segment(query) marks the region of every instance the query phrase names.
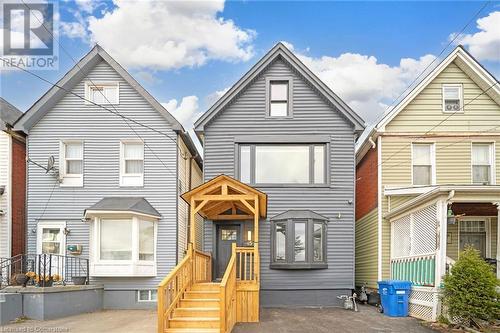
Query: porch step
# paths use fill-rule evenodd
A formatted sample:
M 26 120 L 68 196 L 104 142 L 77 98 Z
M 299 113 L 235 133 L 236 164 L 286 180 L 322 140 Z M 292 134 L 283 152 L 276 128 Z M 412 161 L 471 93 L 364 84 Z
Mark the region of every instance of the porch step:
M 183 308 L 195 308 L 206 307 L 215 308 L 215 307 L 219 308 L 220 302 L 219 298 L 215 298 L 211 299 L 182 299 L 180 302 L 180 307 Z
M 193 291 L 189 291 L 185 292 L 184 298 L 187 299 L 214 299 L 219 298 L 220 292 L 218 291 L 210 291 L 197 290 Z
M 169 324 L 171 328 L 196 328 L 200 329 L 205 328 L 219 328 L 219 318 L 209 317 L 175 317 L 169 320 Z
M 173 316 L 176 317 L 219 317 L 219 311 L 220 311 L 219 307 L 202 307 L 196 308 L 198 307 L 194 307 L 190 308 L 176 308 L 174 311 Z
M 220 291 L 220 284 L 218 283 L 214 283 L 208 282 L 206 283 L 198 283 L 194 284 L 191 288 L 191 291 Z
M 209 329 L 205 328 L 201 329 L 195 328 L 169 328 L 164 331 L 167 333 L 220 333 L 220 329 L 216 328 L 217 329 Z

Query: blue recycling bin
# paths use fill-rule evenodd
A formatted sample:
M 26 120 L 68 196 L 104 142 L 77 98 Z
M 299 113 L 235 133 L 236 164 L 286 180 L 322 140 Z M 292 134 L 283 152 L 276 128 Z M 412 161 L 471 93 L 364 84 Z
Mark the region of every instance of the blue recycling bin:
M 385 315 L 393 317 L 404 317 L 408 316 L 408 307 L 409 295 L 411 288 L 411 282 L 407 281 L 393 280 L 387 280 L 383 281 L 378 282 L 382 308 Z

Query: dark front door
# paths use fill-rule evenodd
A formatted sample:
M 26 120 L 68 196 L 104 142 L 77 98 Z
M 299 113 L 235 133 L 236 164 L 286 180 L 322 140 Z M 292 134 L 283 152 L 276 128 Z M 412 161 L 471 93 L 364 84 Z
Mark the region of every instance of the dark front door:
M 241 238 L 240 231 L 240 225 L 217 224 L 216 245 L 217 258 L 216 271 L 216 278 L 221 279 L 224 274 L 230 258 L 232 250 L 232 243 L 239 243 Z

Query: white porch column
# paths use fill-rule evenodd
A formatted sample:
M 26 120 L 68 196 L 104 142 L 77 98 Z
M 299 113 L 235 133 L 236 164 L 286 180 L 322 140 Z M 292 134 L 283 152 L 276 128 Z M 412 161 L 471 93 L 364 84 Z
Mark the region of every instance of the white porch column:
M 497 207 L 497 235 L 496 246 L 497 250 L 496 257 L 497 263 L 496 267 L 497 269 L 496 274 L 497 272 L 497 278 L 500 278 L 500 202 L 495 203 L 495 204 Z
M 445 199 L 441 199 L 437 201 L 437 232 L 436 236 L 437 240 L 437 246 L 435 262 L 436 263 L 435 282 L 435 286 L 436 288 L 440 286 L 442 279 L 446 272 L 447 244 L 447 217 L 448 201 Z

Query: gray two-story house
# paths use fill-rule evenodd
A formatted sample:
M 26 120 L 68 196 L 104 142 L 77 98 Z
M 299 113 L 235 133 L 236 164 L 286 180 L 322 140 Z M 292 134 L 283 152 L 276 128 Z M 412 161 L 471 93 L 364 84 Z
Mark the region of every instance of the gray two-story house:
M 308 306 L 339 305 L 337 296 L 350 293 L 354 286 L 355 140 L 364 128 L 363 120 L 319 79 L 283 44 L 279 43 L 273 48 L 195 123 L 195 130 L 204 145 L 204 180 L 208 181 L 221 174 L 232 177 L 267 194 L 267 217 L 260 221 L 258 246 L 261 258 L 260 269 L 260 305 L 265 306 Z M 212 221 L 205 218 L 203 246 L 205 251 L 212 253 L 214 264 L 213 274 L 216 280 L 223 277 L 231 252 L 231 243 L 236 242 L 242 245 L 251 241 L 254 224 L 250 221 Z
M 52 273 L 70 274 L 74 267 L 68 265 L 75 257 L 88 259 L 91 284 L 104 285 L 104 308 L 140 308 L 156 306 L 156 289 L 158 284 L 183 256 L 187 245 L 187 205 L 178 199 L 180 194 L 202 182 L 201 160 L 193 143 L 178 121 L 108 54 L 97 45 L 34 104 L 16 124 L 16 128 L 28 134 L 27 147 L 29 162 L 27 166 L 27 253 L 52 255 Z

